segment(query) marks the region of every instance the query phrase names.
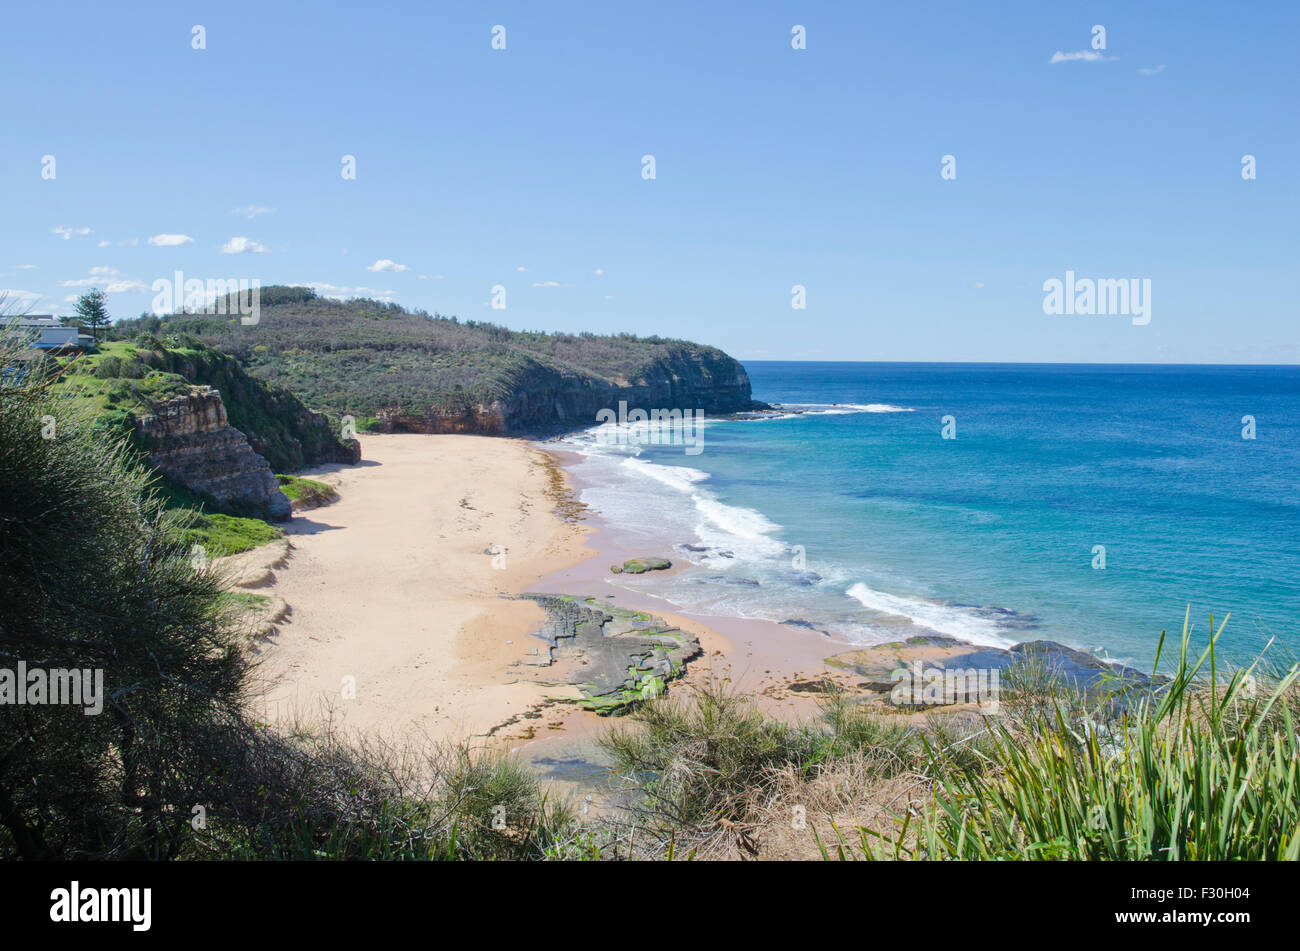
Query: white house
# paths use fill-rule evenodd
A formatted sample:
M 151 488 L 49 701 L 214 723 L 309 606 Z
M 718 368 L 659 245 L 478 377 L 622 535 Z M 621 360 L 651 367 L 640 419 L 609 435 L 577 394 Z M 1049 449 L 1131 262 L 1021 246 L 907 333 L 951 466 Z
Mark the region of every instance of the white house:
M 54 315 L 26 315 L 8 323 L 14 332 L 25 339 L 31 338 L 31 349 L 46 350 L 87 350 L 94 348 L 94 339 L 92 335 L 81 332 L 77 326 L 64 326 Z

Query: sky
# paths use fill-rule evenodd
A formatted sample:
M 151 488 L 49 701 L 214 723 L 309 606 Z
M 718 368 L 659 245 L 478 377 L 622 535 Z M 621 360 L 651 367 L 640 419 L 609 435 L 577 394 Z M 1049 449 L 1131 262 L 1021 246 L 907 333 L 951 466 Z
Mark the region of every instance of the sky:
M 1166 363 L 1300 363 L 1300 126 L 1299 3 L 759 3 L 514 3 L 223 3 L 19 4 L 7 7 L 0 73 L 0 288 L 32 312 L 68 314 L 87 287 L 105 287 L 114 318 L 152 310 L 154 281 L 173 277 L 314 285 L 325 296 L 365 296 L 520 329 L 656 334 L 698 340 L 743 359 Z M 1087 279 L 1150 281 L 1149 318 L 1045 313 L 1046 282 Z

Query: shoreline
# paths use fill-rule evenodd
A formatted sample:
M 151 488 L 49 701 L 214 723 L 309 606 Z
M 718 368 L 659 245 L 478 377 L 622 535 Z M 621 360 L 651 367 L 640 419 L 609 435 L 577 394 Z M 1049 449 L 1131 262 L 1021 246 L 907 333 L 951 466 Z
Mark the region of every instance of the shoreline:
M 700 652 L 667 687 L 670 696 L 716 680 L 753 697 L 763 713 L 792 721 L 814 717 L 829 681 L 862 700 L 878 700 L 888 669 L 908 660 L 954 662 L 980 647 L 962 642 L 869 648 L 825 633 L 768 620 L 687 612 L 651 593 L 625 584 L 608 567 L 633 557 L 662 556 L 676 561 L 668 573 L 695 569 L 681 564 L 680 552 L 628 536 L 579 501 L 585 486 L 572 468 L 578 456 L 565 449 L 521 439 L 467 435 L 365 435 L 360 466 L 326 465 L 301 473 L 334 486 L 339 498 L 328 505 L 297 512 L 286 528 L 286 540 L 234 559 L 244 577 L 242 590 L 267 596 L 280 606 L 274 623 L 251 643 L 259 659 L 253 708 L 282 726 L 331 718 L 338 727 L 395 741 L 414 734 L 437 740 L 502 743 L 566 783 L 565 769 L 592 765 L 591 738 L 611 720 L 581 706 L 573 659 L 556 657 L 540 633 L 548 613 L 527 594 L 567 595 L 657 617 L 699 639 Z
M 583 519 L 592 531 L 583 539 L 593 556 L 551 572 L 528 589 L 532 592 L 575 595 L 605 600 L 622 607 L 650 612 L 699 636 L 703 655 L 690 663 L 682 680 L 674 682 L 679 690 L 711 675 L 729 679 L 734 687 L 755 694 L 768 714 L 807 715 L 811 706 L 808 698 L 785 690 L 790 683 L 810 679 L 835 679 L 842 673 L 824 663 L 825 658 L 861 647 L 848 641 L 767 620 L 689 612 L 656 595 L 620 583 L 619 577 L 609 571 L 609 566 L 636 557 L 659 556 L 673 561 L 673 566 L 661 575 L 694 570 L 694 566 L 682 566 L 681 553 L 667 546 L 660 549 L 631 541 L 597 512 L 587 509 Z M 580 498 L 585 484 L 570 468 L 580 457 L 570 450 L 544 445 L 538 448 L 555 458 L 565 474 L 575 498 Z
M 333 719 L 341 728 L 395 739 L 414 733 L 440 740 L 477 739 L 501 741 L 533 758 L 593 735 L 609 720 L 575 705 L 576 692 L 534 682 L 517 670 L 535 648 L 545 613 L 525 592 L 589 596 L 619 607 L 652 613 L 699 638 L 701 652 L 669 686 L 670 693 L 715 676 L 755 694 L 771 713 L 804 716 L 811 710 L 811 698 L 783 689 L 799 679 L 835 677 L 823 659 L 853 646 L 769 621 L 687 614 L 659 598 L 611 583 L 607 562 L 648 554 L 578 501 L 582 487 L 569 469 L 565 451 L 521 439 L 466 435 L 366 434 L 360 466 L 324 465 L 299 474 L 334 486 L 339 497 L 328 505 L 295 512 L 283 541 L 232 559 L 247 591 L 286 605 L 273 626 L 253 643 L 258 662 L 252 706 L 269 720 L 285 724 Z M 505 548 L 505 563 L 491 552 Z
M 1116 676 L 1127 682 L 1150 683 L 1149 671 L 1048 638 L 1024 638 L 1001 646 L 925 629 L 865 644 L 820 629 L 766 619 L 687 611 L 655 593 L 623 583 L 624 576 L 612 573 L 609 566 L 634 558 L 661 557 L 672 561 L 671 568 L 651 572 L 658 577 L 705 572 L 704 568 L 683 559 L 680 547 L 687 539 L 637 540 L 589 508 L 584 517 L 593 530 L 584 543 L 599 554 L 550 573 L 529 590 L 580 595 L 655 614 L 698 634 L 706 655 L 691 664 L 681 682 L 688 688 L 705 677 L 720 676 L 737 689 L 754 697 L 765 714 L 788 719 L 805 719 L 816 714 L 823 691 L 818 685 L 836 684 L 854 699 L 870 702 L 885 701 L 893 674 L 916 666 L 954 670 L 978 668 L 986 672 L 1004 670 L 1031 656 L 1085 687 Z M 565 470 L 575 496 L 580 499 L 587 484 L 575 470 L 585 457 L 574 450 L 543 444 Z M 938 708 L 955 713 L 969 708 L 961 703 Z

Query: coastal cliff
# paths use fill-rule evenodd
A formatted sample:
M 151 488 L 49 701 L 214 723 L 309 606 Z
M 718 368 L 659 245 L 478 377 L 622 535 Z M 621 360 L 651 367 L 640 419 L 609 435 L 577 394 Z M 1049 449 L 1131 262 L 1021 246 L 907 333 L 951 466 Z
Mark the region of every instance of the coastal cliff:
M 291 516 L 290 500 L 281 491 L 276 478 L 265 458 L 255 452 L 244 434 L 229 425 L 226 409 L 219 393 L 211 388 L 167 400 L 153 414 L 140 417 L 135 424 L 141 443 L 146 449 L 149 463 L 168 478 L 201 496 L 214 500 L 220 508 L 252 512 L 273 520 L 285 520 Z
M 218 513 L 276 519 L 289 517 L 289 503 L 276 482 L 275 473 L 291 473 L 307 466 L 328 463 L 357 464 L 360 460 L 360 445 L 343 422 L 307 406 L 291 392 L 248 374 L 234 357 L 190 340 L 166 340 L 145 332 L 129 340 L 106 341 L 93 353 L 71 358 L 58 367 L 57 388 L 96 417 L 96 426 L 131 437 L 133 444 L 174 488 L 192 493 Z
M 361 298 L 344 301 L 320 298 L 308 287 L 263 287 L 259 322 L 249 326 L 223 315 L 180 314 L 121 322 L 114 332 L 165 334 L 231 355 L 244 373 L 337 417 L 352 416 L 360 430 L 431 433 L 528 434 L 597 425 L 596 413 L 627 403 L 629 410 L 701 411 L 718 414 L 764 408 L 752 400 L 750 382 L 742 365 L 720 349 L 688 341 L 654 336 L 549 333 L 513 330 L 495 324 L 406 310 L 394 304 Z M 234 425 L 254 435 L 234 417 L 240 401 L 223 387 Z
M 378 409 L 376 429 L 386 432 L 503 434 L 596 425 L 599 410 L 613 409 L 625 401 L 629 409 L 664 409 L 697 410 L 718 414 L 754 409 L 749 379 L 741 364 L 717 350 L 696 354 L 677 351 L 642 368 L 635 382 L 623 379 L 610 380 L 572 369 L 551 367 L 531 360 L 502 395 L 490 400 L 457 402 L 446 398 L 424 408 L 385 407 Z

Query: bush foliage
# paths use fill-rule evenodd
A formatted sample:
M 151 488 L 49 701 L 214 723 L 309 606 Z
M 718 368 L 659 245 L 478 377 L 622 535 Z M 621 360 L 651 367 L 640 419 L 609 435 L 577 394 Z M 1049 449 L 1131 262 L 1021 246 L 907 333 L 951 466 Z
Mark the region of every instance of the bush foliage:
M 408 311 L 395 304 L 360 298 L 346 301 L 319 298 L 308 288 L 270 287 L 261 289 L 261 314 L 256 325 L 243 325 L 238 316 L 178 314 L 162 318 L 147 316 L 115 324 L 112 335 L 122 340 L 146 332 L 182 341 L 201 342 L 236 357 L 251 373 L 296 393 L 311 406 L 364 418 L 391 406 L 421 412 L 431 407 L 463 407 L 507 398 L 519 391 L 525 380 L 540 372 L 636 383 L 651 369 L 686 360 L 730 361 L 720 350 L 684 341 L 624 334 L 609 336 L 513 331 L 499 325 Z

